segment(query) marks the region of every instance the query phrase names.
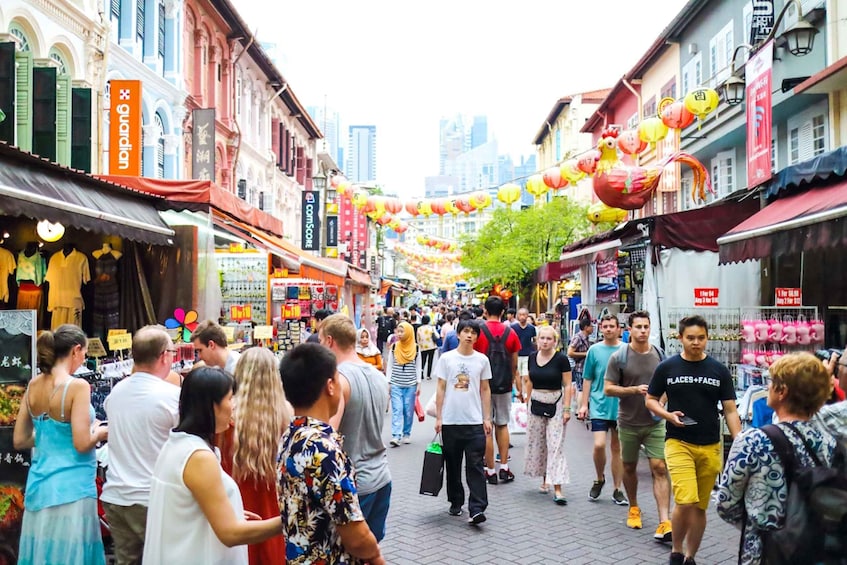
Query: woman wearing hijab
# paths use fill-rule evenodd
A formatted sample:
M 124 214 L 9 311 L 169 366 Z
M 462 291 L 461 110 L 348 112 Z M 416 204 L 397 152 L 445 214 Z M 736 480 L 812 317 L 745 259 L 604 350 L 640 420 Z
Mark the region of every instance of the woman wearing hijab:
M 398 326 L 396 330 L 397 340 L 389 350 L 387 366 L 390 385 L 392 416 L 392 438 L 390 442 L 392 447 L 398 447 L 401 442 L 406 444 L 410 443 L 410 436 L 414 413 L 415 398 L 420 392 L 420 361 L 413 328 L 409 322 L 403 321 Z
M 380 351 L 371 338 L 370 332 L 365 328 L 361 328 L 358 332 L 358 336 L 356 344 L 356 353 L 361 360 L 373 366 L 380 371 L 384 371 L 383 360 Z

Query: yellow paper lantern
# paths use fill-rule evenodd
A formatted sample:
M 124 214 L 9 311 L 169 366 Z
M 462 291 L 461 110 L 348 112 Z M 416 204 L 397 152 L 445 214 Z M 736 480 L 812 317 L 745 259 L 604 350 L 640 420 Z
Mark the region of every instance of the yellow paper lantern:
M 505 204 L 510 205 L 517 201 L 520 197 L 521 189 L 519 185 L 512 183 L 508 183 L 501 186 L 498 190 L 497 194 L 498 200 Z
M 352 184 L 348 181 L 341 181 L 336 187 L 336 191 L 339 196 L 343 196 L 351 190 Z
M 417 202 L 417 206 L 418 212 L 428 218 L 433 212 L 430 201 L 428 200 L 422 200 Z
M 367 203 L 369 195 L 366 191 L 362 190 L 356 190 L 352 193 L 351 200 L 353 205 L 357 210 L 361 210 Z
M 479 210 L 484 209 L 488 207 L 492 204 L 492 199 L 489 193 L 481 191 L 479 191 L 472 194 L 469 199 L 469 202 L 474 209 Z
M 655 116 L 643 120 L 638 126 L 639 137 L 643 142 L 650 143 L 653 147 L 657 143 L 665 139 L 669 130 L 668 128 L 659 117 Z
M 445 208 L 447 212 L 455 216 L 459 214 L 461 211 L 456 205 L 456 199 L 448 199 L 445 203 Z
M 577 167 L 577 159 L 570 159 L 563 162 L 560 167 L 561 176 L 566 179 L 570 184 L 575 184 L 587 175 Z
M 527 191 L 535 197 L 536 199 L 545 194 L 549 189 L 548 185 L 544 181 L 542 174 L 534 174 L 527 179 L 526 183 Z
M 719 101 L 719 95 L 714 89 L 708 88 L 698 88 L 686 94 L 684 101 L 685 108 L 698 118 L 698 129 L 700 129 L 702 121 L 706 116 L 717 108 Z
M 416 239 L 417 243 L 420 245 L 427 245 L 428 240 L 430 239 L 426 236 L 427 235 L 419 234 Z

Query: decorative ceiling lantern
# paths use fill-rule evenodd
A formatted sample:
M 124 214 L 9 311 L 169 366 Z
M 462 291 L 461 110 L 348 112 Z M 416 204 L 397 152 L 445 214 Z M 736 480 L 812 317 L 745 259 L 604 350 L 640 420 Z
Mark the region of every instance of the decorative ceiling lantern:
M 710 113 L 715 110 L 719 102 L 719 95 L 714 89 L 702 87 L 689 92 L 684 99 L 684 104 L 686 109 L 698 118 L 698 129 L 700 129 L 703 119 Z
M 414 201 L 406 202 L 404 207 L 407 212 L 414 217 L 418 216 L 419 214 L 417 203 Z
M 550 188 L 556 190 L 564 188 L 569 184 L 567 179 L 562 176 L 561 167 L 549 167 L 543 174 L 543 182 Z
M 641 122 L 638 127 L 639 138 L 643 141 L 649 143 L 653 146 L 657 143 L 665 139 L 669 131 L 668 128 L 659 117 L 654 116 L 646 119 Z
M 571 184 L 575 184 L 587 175 L 583 171 L 578 168 L 578 161 L 575 159 L 569 159 L 560 164 L 560 171 L 563 178 L 567 180 Z
M 482 191 L 478 191 L 471 194 L 469 198 L 469 204 L 476 210 L 481 210 L 491 206 L 492 202 L 491 196 L 486 192 Z
M 597 163 L 601 156 L 599 151 L 595 150 L 590 150 L 581 156 L 577 162 L 577 166 L 579 170 L 588 175 L 592 174 L 596 171 Z
M 508 183 L 503 185 L 498 189 L 497 196 L 498 200 L 509 206 L 515 202 L 520 198 L 521 188 L 520 186 L 514 183 Z
M 549 187 L 545 182 L 543 176 L 539 174 L 534 174 L 527 179 L 526 184 L 527 191 L 537 199 L 549 191 Z
M 638 130 L 626 130 L 620 133 L 617 139 L 617 146 L 624 154 L 632 155 L 640 153 L 647 148 L 647 142 L 641 139 Z
M 47 220 L 42 220 L 37 223 L 36 232 L 41 239 L 46 242 L 56 242 L 64 236 L 65 230 L 64 226 L 60 222 L 53 223 Z
M 682 101 L 676 101 L 667 97 L 660 103 L 659 110 L 659 114 L 663 123 L 669 128 L 681 130 L 692 124 L 695 118 L 694 114 L 690 112 Z

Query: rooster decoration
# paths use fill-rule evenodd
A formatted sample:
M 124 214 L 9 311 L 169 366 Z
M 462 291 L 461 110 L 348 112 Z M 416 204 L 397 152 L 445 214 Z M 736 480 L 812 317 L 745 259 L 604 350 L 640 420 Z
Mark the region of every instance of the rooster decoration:
M 593 182 L 594 190 L 599 199 L 610 207 L 628 210 L 641 209 L 651 197 L 667 165 L 673 162 L 679 162 L 688 165 L 694 173 L 694 180 L 692 190 L 692 199 L 705 200 L 707 190 L 713 192 L 706 168 L 695 158 L 688 153 L 677 152 L 665 158 L 655 166 L 647 167 L 626 165 L 618 157 L 618 138 L 620 134 L 617 130 L 609 129 L 603 132 L 597 146 L 599 152 L 592 152 L 594 171 L 585 170 L 591 168 L 592 163 L 584 163 L 585 159 L 580 161 L 580 168 L 587 173 L 593 173 Z

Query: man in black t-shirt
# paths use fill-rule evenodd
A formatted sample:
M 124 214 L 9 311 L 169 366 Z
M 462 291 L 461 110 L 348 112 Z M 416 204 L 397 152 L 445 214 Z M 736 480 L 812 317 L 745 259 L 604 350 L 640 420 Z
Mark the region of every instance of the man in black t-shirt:
M 673 546 L 669 565 L 692 565 L 706 526 L 706 513 L 712 488 L 721 469 L 722 459 L 720 436 L 721 432 L 717 404 L 721 403 L 728 428 L 733 438 L 740 432 L 741 426 L 735 403 L 735 392 L 731 375 L 726 367 L 706 354 L 708 338 L 708 324 L 702 316 L 691 316 L 681 319 L 678 325 L 683 352 L 660 363 L 656 368 L 647 391 L 646 406 L 651 412 L 667 420 L 666 431 L 665 457 L 676 505 L 672 514 Z M 667 394 L 667 406 L 663 408 L 658 399 Z

